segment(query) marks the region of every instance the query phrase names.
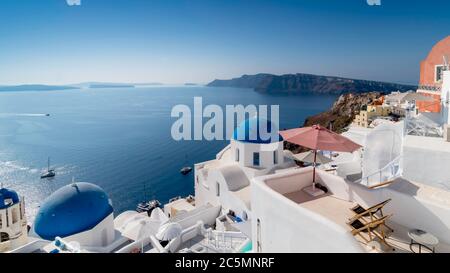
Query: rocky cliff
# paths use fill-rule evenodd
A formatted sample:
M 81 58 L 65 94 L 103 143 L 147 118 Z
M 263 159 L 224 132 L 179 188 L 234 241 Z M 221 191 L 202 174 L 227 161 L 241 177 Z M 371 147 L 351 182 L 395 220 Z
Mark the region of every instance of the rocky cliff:
M 364 80 L 360 80 L 344 78 L 328 76 L 323 76 L 308 74 L 299 74 L 274 75 L 270 74 L 242 75 L 242 77 L 229 80 L 215 80 L 207 85 L 213 87 L 228 87 L 251 88 L 258 92 L 264 93 L 291 94 L 312 93 L 323 94 L 364 93 L 374 91 L 384 92 L 399 91 L 405 91 L 417 88 L 416 86 L 382 82 Z
M 351 93 L 345 94 L 340 96 L 329 110 L 309 117 L 305 119 L 303 126 L 310 126 L 318 124 L 331 129 L 336 132 L 339 133 L 343 132 L 352 122 L 356 114 L 358 114 L 362 106 L 370 103 L 381 96 L 382 92 L 371 92 L 360 94 Z M 305 150 L 300 147 L 286 142 L 285 147 L 290 150 L 294 151 L 295 153 L 303 151 Z

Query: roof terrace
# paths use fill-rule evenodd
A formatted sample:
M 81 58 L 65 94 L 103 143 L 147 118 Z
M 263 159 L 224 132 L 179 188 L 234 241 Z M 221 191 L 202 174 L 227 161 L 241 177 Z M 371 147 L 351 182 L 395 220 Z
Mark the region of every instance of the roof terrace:
M 450 205 L 444 196 L 449 196 L 449 192 L 401 179 L 398 179 L 392 183 L 376 189 L 372 189 L 346 181 L 340 177 L 317 169 L 316 181 L 328 189 L 328 193 L 314 197 L 302 190 L 312 184 L 312 168 L 304 168 L 269 176 L 256 183 L 257 187 L 266 187 L 275 192 L 279 201 L 275 204 L 276 200 L 268 200 L 268 196 L 264 197 L 265 202 L 270 203 L 273 210 L 286 211 L 286 216 L 279 212 L 284 221 L 290 221 L 288 229 L 294 229 L 299 241 L 291 250 L 301 252 L 327 252 L 356 251 L 351 241 L 358 242 L 365 252 L 418 252 L 418 246 L 410 246 L 411 239 L 408 235 L 409 230 L 418 229 L 424 230 L 433 235 L 440 241 L 435 247 L 435 252 L 450 252 Z M 355 219 L 369 226 L 371 230 L 382 238 L 386 237 L 386 245 L 374 235 L 375 241 L 370 238 L 367 229 L 362 232 L 354 232 L 358 227 L 350 225 Z M 266 213 L 274 218 L 273 213 L 269 207 L 260 215 L 259 208 L 252 208 L 256 213 L 256 217 L 262 217 Z M 359 215 L 354 209 L 359 205 L 363 210 L 364 214 Z M 422 248 L 422 252 L 430 252 L 426 248 Z M 283 220 L 277 219 L 278 225 Z M 311 244 L 321 244 L 318 246 L 311 246 Z M 372 208 L 378 204 L 383 204 L 378 207 Z M 285 230 L 284 234 L 290 234 Z

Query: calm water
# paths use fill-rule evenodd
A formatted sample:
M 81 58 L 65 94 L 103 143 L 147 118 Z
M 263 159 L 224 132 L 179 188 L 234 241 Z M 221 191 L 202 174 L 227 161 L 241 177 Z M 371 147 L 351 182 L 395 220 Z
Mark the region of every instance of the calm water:
M 192 173 L 183 177 L 178 171 L 184 166 L 193 166 L 194 163 L 212 159 L 226 145 L 226 141 L 185 141 L 177 142 L 171 139 L 170 130 L 175 119 L 170 117 L 171 108 L 177 104 L 193 105 L 193 96 L 202 96 L 204 105 L 212 103 L 221 105 L 232 104 L 280 104 L 281 128 L 297 127 L 303 123 L 305 117 L 329 108 L 334 100 L 335 96 L 315 96 L 311 95 L 287 96 L 262 95 L 248 89 L 196 87 L 153 87 L 132 89 L 101 89 L 41 92 L 0 92 L 0 180 L 5 186 L 14 189 L 26 198 L 28 216 L 32 218 L 43 200 L 53 192 L 62 186 L 70 183 L 72 179 L 94 183 L 102 187 L 109 195 L 113 202 L 116 213 L 129 209 L 134 209 L 137 203 L 145 199 L 156 198 L 163 202 L 174 196 L 192 194 L 194 181 Z M 48 155 L 57 173 L 56 179 L 48 180 L 41 180 L 40 175 L 46 168 Z M 46 117 L 46 112 L 52 116 Z

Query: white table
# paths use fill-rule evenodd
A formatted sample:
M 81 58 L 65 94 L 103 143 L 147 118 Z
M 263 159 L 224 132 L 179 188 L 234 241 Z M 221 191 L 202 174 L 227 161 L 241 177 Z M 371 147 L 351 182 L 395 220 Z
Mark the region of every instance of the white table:
M 418 245 L 419 247 L 419 253 L 423 252 L 422 251 L 422 247 L 423 247 L 435 253 L 435 247 L 439 244 L 439 240 L 433 235 L 430 233 L 423 230 L 417 229 L 413 229 L 408 232 L 408 237 L 411 239 L 410 248 L 413 253 L 414 251 L 412 247 L 414 245 Z

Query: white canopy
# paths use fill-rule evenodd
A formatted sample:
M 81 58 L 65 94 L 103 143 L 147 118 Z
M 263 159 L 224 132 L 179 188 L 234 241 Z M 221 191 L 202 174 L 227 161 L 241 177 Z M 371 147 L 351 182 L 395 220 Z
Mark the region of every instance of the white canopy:
M 151 214 L 150 219 L 154 221 L 158 221 L 162 224 L 168 221 L 169 219 L 160 208 L 156 207 L 158 208 L 153 209 Z
M 120 231 L 123 236 L 136 241 L 151 235 L 155 235 L 158 231 L 161 226 L 168 221 L 168 218 L 160 208 L 155 208 L 152 212 L 150 217 L 147 216 L 146 213 L 129 212 L 125 212 L 120 215 L 116 218 L 115 223 L 116 229 Z
M 137 219 L 144 218 L 144 216 L 135 211 L 126 211 L 118 215 L 114 220 L 114 225 L 117 230 L 122 231 L 126 227 L 127 223 L 128 223 Z
M 160 222 L 151 220 L 151 219 L 147 217 L 148 218 L 138 219 L 127 224 L 122 234 L 123 236 L 135 241 L 139 241 L 139 240 L 156 234 L 160 226 Z
M 165 224 L 160 227 L 155 237 L 159 240 L 164 241 L 169 241 L 181 235 L 182 231 L 182 228 L 180 224 L 176 222 L 171 222 Z

